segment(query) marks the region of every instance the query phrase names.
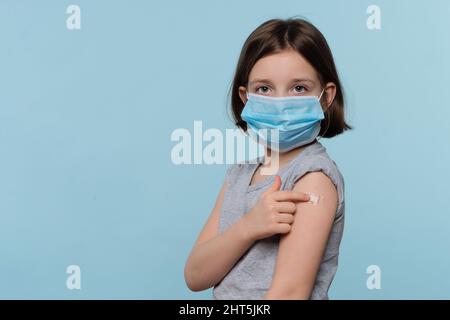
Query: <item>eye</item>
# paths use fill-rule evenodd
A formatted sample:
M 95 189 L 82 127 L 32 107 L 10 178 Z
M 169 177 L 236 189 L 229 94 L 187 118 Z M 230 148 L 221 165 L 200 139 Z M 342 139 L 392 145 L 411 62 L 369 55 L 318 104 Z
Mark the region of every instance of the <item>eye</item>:
M 260 93 L 264 94 L 268 93 L 269 89 L 267 86 L 261 86 L 257 88 L 256 91 L 258 93 Z M 261 89 L 263 90 L 260 90 Z
M 302 93 L 308 90 L 307 89 L 307 88 L 301 85 L 296 85 L 294 89 L 296 93 Z

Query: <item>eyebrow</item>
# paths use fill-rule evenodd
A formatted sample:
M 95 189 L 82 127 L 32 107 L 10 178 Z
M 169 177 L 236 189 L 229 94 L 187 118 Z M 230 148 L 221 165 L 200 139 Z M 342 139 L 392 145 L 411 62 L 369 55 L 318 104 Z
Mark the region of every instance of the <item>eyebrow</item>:
M 315 82 L 311 79 L 307 78 L 295 78 L 290 80 L 290 83 L 299 82 L 308 82 L 313 83 Z M 249 82 L 249 84 L 259 83 L 257 82 L 259 82 L 272 84 L 271 80 L 267 79 L 254 79 L 254 80 Z

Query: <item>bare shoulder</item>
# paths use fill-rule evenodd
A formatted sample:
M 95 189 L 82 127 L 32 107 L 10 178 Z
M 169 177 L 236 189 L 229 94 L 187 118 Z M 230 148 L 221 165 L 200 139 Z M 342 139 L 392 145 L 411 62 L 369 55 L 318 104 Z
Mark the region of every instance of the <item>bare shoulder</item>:
M 328 175 L 321 171 L 315 171 L 313 172 L 309 172 L 302 176 L 295 184 L 293 189 L 296 191 L 313 194 L 313 202 L 304 203 L 304 206 L 312 209 L 316 207 L 318 211 L 320 208 L 325 209 L 329 212 L 333 212 L 337 209 L 338 203 L 338 194 L 336 186 Z

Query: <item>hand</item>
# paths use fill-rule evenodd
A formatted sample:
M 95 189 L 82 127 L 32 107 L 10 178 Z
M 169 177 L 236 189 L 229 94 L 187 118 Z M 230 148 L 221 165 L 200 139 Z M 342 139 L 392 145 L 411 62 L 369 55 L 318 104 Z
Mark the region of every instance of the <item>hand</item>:
M 275 175 L 275 181 L 273 185 L 261 195 L 257 203 L 253 209 L 243 216 L 242 221 L 244 227 L 247 235 L 254 241 L 261 239 L 266 238 L 278 233 L 283 234 L 288 233 L 291 229 L 291 225 L 294 221 L 294 214 L 296 211 L 296 202 L 301 201 L 309 201 L 311 197 L 307 194 L 288 190 L 280 191 L 281 183 L 281 178 Z

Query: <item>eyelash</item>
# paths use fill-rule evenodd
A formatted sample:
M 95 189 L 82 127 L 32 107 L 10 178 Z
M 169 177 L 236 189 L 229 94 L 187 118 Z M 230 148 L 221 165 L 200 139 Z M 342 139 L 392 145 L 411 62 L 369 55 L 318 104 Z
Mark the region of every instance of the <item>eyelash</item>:
M 302 85 L 297 85 L 293 88 L 300 87 L 304 88 L 305 89 L 301 92 L 298 93 L 301 93 L 309 90 L 308 89 L 308 88 Z M 261 86 L 256 88 L 256 92 L 258 92 L 260 88 L 270 88 L 267 86 Z

